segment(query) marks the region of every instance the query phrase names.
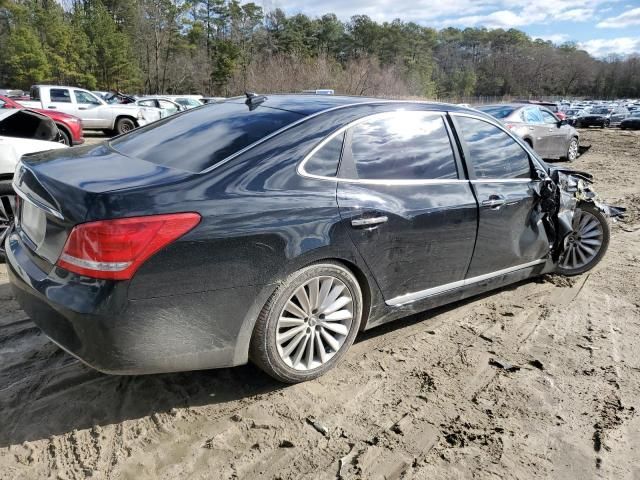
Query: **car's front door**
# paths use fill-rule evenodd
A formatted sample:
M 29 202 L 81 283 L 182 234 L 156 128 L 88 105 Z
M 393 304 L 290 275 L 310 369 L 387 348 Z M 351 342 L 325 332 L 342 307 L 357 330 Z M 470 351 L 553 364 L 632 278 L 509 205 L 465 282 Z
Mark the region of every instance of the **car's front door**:
M 478 232 L 474 253 L 467 275 L 467 279 L 539 262 L 549 253 L 549 241 L 537 207 L 539 199 L 536 194 L 537 177 L 534 166 L 527 151 L 505 131 L 487 120 L 463 114 L 453 114 L 454 120 L 475 194 L 479 204 Z
M 533 147 L 538 154 L 544 158 L 549 155 L 550 148 L 547 127 L 544 122 L 543 118 L 538 107 L 532 106 L 523 110 L 522 115 L 525 122 L 526 122 L 529 135 L 533 140 Z
M 105 120 L 101 117 L 103 113 L 101 108 L 102 104 L 94 95 L 86 91 L 75 89 L 73 91 L 77 106 L 77 115 L 82 119 L 84 128 L 105 128 Z
M 440 112 L 418 111 L 398 111 L 377 114 L 361 120 L 349 128 L 346 133 L 337 192 L 338 203 L 341 215 L 356 247 L 373 273 L 387 304 L 400 305 L 436 292 L 438 287 L 463 280 L 471 258 L 477 227 L 477 205 L 469 181 L 465 180 L 460 161 L 453 147 L 445 114 Z

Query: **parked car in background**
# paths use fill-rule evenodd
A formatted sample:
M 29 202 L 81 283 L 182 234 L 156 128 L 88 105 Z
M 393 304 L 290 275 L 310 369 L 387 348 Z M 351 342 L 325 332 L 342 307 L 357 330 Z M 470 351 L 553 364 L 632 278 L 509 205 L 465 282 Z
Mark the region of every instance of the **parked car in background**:
M 565 111 L 566 120 L 569 125 L 573 126 L 577 125 L 576 124 L 577 119 L 586 114 L 586 110 L 584 109 L 572 108 Z
M 203 105 L 203 103 L 200 99 L 203 97 L 196 95 L 185 95 L 181 96 L 164 96 L 167 98 L 189 109 L 197 107 Z
M 611 126 L 619 125 L 625 118 L 629 116 L 629 111 L 624 107 L 602 106 L 591 108 L 590 112 L 577 120 L 576 126 L 584 128 L 595 126 L 603 128 Z
M 640 112 L 638 112 L 624 119 L 620 124 L 620 128 L 624 130 L 627 129 L 632 130 L 636 130 L 640 129 Z
M 218 103 L 222 101 L 226 100 L 226 97 L 202 97 L 200 100 L 201 102 L 205 104 L 214 103 Z
M 35 109 L 29 109 L 43 114 L 49 117 L 55 122 L 59 132 L 62 137 L 62 141 L 65 145 L 72 146 L 84 143 L 84 139 L 81 119 L 75 116 L 53 110 Z M 0 109 L 21 109 L 26 107 L 8 97 L 0 96 Z
M 40 206 L 20 201 L 20 221 L 6 240 L 9 276 L 15 296 L 30 318 L 55 342 L 95 368 L 110 373 L 133 374 L 227 367 L 252 361 L 279 381 L 298 382 L 316 378 L 339 363 L 359 332 L 407 315 L 476 295 L 547 272 L 574 275 L 590 270 L 605 254 L 609 240 L 608 209 L 589 188 L 590 175 L 547 166 L 524 141 L 488 114 L 452 105 L 335 96 L 250 94 L 247 99 L 237 98 L 169 117 L 100 145 L 24 158 L 17 169 L 16 191 L 23 198 L 43 191 Z
M 529 103 L 514 103 L 479 106 L 478 109 L 502 121 L 507 128 L 519 136 L 533 148 L 544 159 L 565 159 L 571 162 L 577 158 L 579 147 L 579 133 L 564 121 L 559 119 L 545 107 Z
M 181 111 L 187 110 L 187 107 L 179 104 L 169 99 L 162 97 L 146 97 L 136 100 L 136 104 L 140 106 L 148 107 L 157 108 L 161 111 L 161 117 L 163 118 L 172 115 Z
M 124 133 L 155 120 L 158 117 L 150 118 L 151 112 L 145 111 L 144 107 L 129 105 L 109 104 L 89 91 L 74 87 L 43 85 L 36 85 L 31 88 L 30 95 L 31 101 L 25 102 L 18 102 L 27 107 L 59 111 L 81 117 L 84 130 L 102 130 L 109 134 L 118 133 Z
M 0 258 L 4 253 L 4 240 L 9 227 L 14 220 L 15 206 L 15 194 L 12 187 L 12 180 L 16 166 L 22 155 L 54 149 L 61 149 L 66 147 L 60 140 L 58 128 L 52 119 L 40 113 L 27 109 L 0 109 Z

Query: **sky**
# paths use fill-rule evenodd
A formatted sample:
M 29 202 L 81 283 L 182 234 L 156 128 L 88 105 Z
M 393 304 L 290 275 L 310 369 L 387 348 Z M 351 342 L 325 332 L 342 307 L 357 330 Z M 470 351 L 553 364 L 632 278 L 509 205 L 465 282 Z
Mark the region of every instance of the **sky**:
M 312 16 L 319 16 L 326 13 L 334 13 L 344 21 L 356 14 L 365 14 L 377 21 L 390 21 L 396 18 L 439 29 L 451 26 L 459 28 L 472 27 L 503 28 L 516 28 L 524 31 L 533 38 L 541 38 L 559 44 L 569 41 L 575 42 L 594 56 L 600 58 L 613 54 L 628 55 L 640 52 L 640 0 L 349 0 L 326 0 L 322 1 L 296 0 L 262 0 L 265 11 L 280 7 L 289 14 L 303 13 Z

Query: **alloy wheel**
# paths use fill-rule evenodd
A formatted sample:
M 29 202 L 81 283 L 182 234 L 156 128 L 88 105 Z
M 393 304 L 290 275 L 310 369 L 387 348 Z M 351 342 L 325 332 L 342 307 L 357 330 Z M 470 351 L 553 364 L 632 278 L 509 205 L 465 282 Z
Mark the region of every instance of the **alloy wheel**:
M 571 140 L 568 151 L 568 159 L 570 162 L 575 160 L 577 158 L 578 152 L 578 143 L 576 139 L 575 138 Z
M 280 357 L 290 368 L 301 371 L 308 371 L 321 366 L 331 359 L 342 347 L 351 329 L 353 318 L 353 297 L 349 289 L 340 279 L 330 276 L 319 276 L 311 279 L 296 289 L 285 304 L 278 318 L 276 329 L 277 350 Z
M 597 218 L 592 214 L 584 210 L 576 210 L 574 221 L 574 231 L 567 237 L 565 250 L 559 264 L 564 268 L 573 270 L 581 268 L 590 263 L 598 254 L 602 246 L 604 238 L 603 228 Z
M 0 252 L 4 252 L 4 241 L 10 227 L 14 220 L 15 204 L 15 195 L 0 195 Z

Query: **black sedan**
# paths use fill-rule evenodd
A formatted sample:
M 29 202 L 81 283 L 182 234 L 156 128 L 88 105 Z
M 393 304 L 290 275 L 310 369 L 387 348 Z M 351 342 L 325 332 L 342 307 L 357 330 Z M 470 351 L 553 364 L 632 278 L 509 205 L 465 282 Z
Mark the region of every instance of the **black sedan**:
M 334 96 L 248 96 L 180 113 L 101 144 L 23 157 L 13 182 L 20 199 L 16 223 L 5 242 L 10 280 L 21 306 L 53 341 L 91 366 L 108 373 L 129 374 L 191 370 L 241 365 L 250 359 L 273 377 L 289 383 L 318 377 L 340 361 L 359 332 L 410 314 L 465 298 L 548 272 L 576 275 L 591 269 L 604 255 L 609 241 L 608 210 L 589 189 L 589 175 L 546 166 L 527 144 L 491 117 L 475 110 L 449 105 Z
M 620 127 L 621 129 L 625 129 L 636 130 L 640 129 L 640 113 L 636 113 L 621 122 Z

